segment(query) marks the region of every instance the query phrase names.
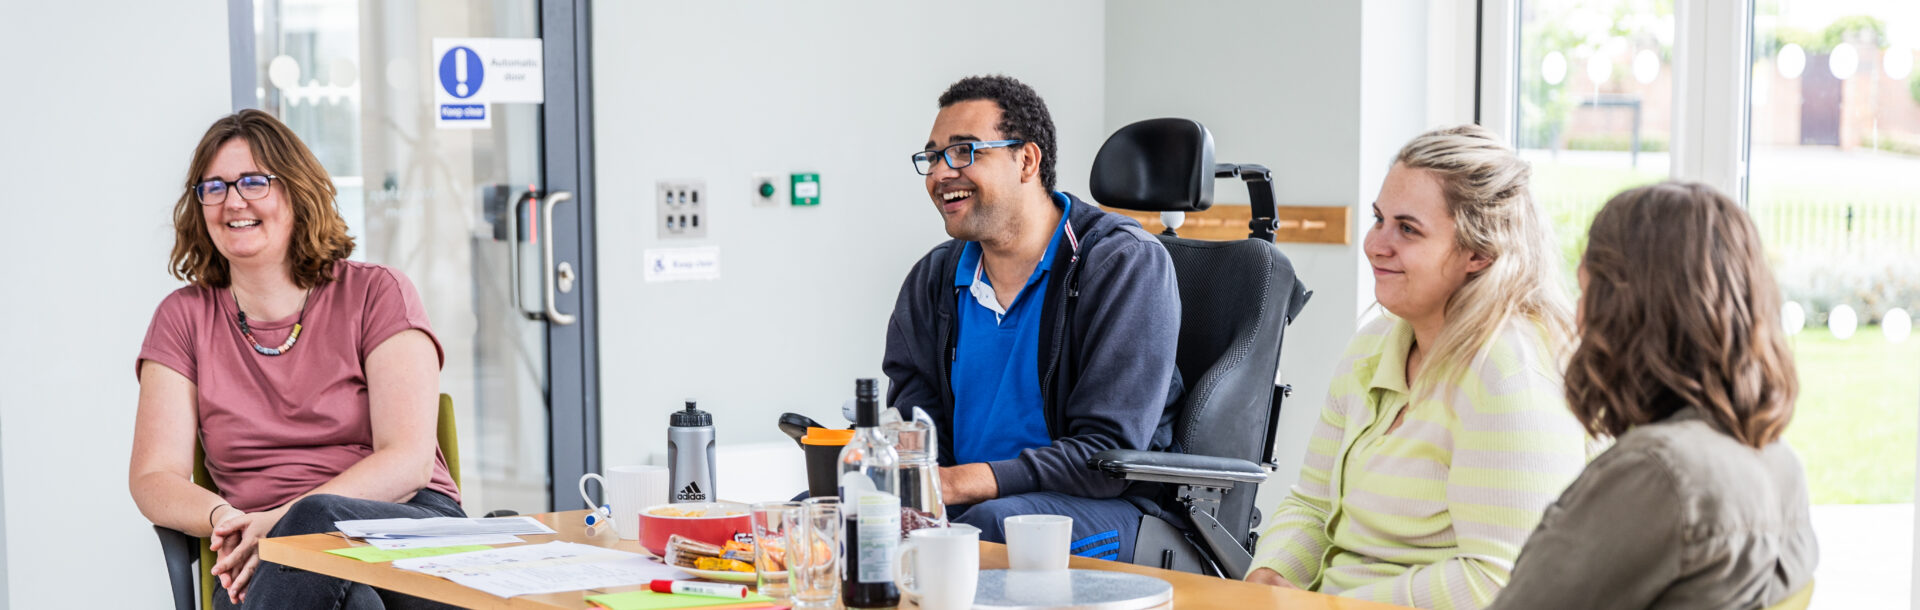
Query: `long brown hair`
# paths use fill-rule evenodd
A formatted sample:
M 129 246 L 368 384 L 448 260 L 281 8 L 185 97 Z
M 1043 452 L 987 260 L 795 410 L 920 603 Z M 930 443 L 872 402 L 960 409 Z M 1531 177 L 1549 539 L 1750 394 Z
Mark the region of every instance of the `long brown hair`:
M 1780 320 L 1780 294 L 1765 259 L 1758 232 L 1746 212 L 1726 196 L 1705 184 L 1670 182 L 1632 189 L 1614 196 L 1594 219 L 1582 265 L 1589 281 L 1584 294 L 1580 341 L 1567 366 L 1565 389 L 1570 408 L 1591 433 L 1617 436 L 1635 426 L 1663 419 L 1681 408 L 1695 405 L 1744 444 L 1759 449 L 1779 438 L 1792 416 L 1798 388 L 1794 364 Z
M 1488 267 L 1472 273 L 1445 305 L 1445 327 L 1427 353 L 1427 368 L 1416 382 L 1415 395 L 1425 395 L 1460 378 L 1503 325 L 1516 318 L 1539 326 L 1547 349 L 1557 358 L 1564 355 L 1572 334 L 1572 306 L 1560 282 L 1562 266 L 1551 227 L 1530 193 L 1530 166 L 1488 129 L 1471 124 L 1432 130 L 1410 141 L 1396 156 L 1395 163 L 1430 172 L 1442 186 L 1450 218 L 1456 223 L 1454 247 L 1492 260 Z
M 186 184 L 173 212 L 176 241 L 169 260 L 172 276 L 204 287 L 226 287 L 231 281 L 229 263 L 212 242 L 201 206 L 193 191 L 193 185 L 201 180 L 221 146 L 234 139 L 247 141 L 257 165 L 263 170 L 276 176 L 273 185 L 282 189 L 293 212 L 292 235 L 288 250 L 291 280 L 302 289 L 330 282 L 335 261 L 347 258 L 356 246 L 335 206 L 336 190 L 317 158 L 289 128 L 265 111 L 248 109 L 217 119 L 208 129 L 195 150 L 187 172 Z

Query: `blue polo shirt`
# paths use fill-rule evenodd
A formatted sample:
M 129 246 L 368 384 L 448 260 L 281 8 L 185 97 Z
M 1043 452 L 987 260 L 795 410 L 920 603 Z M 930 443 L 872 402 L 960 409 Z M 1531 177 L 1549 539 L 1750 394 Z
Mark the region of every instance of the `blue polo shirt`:
M 1043 255 L 1010 306 L 1002 312 L 993 287 L 983 268 L 981 246 L 976 242 L 966 242 L 958 260 L 954 284 L 958 290 L 959 331 L 951 380 L 955 402 L 953 422 L 954 456 L 959 464 L 1011 460 L 1023 450 L 1051 444 L 1044 417 L 1044 404 L 1039 385 L 1038 352 L 1045 291 L 1056 249 L 1065 231 L 1070 199 L 1056 191 L 1052 196 L 1061 209 L 1061 219 Z

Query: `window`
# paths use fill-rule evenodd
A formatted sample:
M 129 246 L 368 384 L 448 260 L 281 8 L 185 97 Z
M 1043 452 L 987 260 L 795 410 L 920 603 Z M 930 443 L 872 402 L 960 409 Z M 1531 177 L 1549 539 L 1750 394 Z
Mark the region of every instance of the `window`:
M 1572 274 L 1585 247 L 1585 231 L 1595 213 L 1613 194 L 1630 187 L 1661 181 L 1669 175 L 1674 93 L 1672 58 L 1675 29 L 1672 3 L 1649 0 L 1529 0 L 1519 4 L 1519 27 L 1516 149 L 1533 164 L 1533 193 L 1545 209 L 1561 239 L 1567 273 Z
M 1912 338 L 1912 316 L 1920 301 L 1920 61 L 1920 3 L 1877 0 L 1752 0 L 1743 3 L 1660 0 L 1488 0 L 1481 4 L 1483 32 L 1482 55 L 1480 116 L 1514 137 L 1516 148 L 1534 164 L 1534 193 L 1556 224 L 1569 266 L 1578 261 L 1592 214 L 1612 195 L 1628 187 L 1669 178 L 1708 182 L 1741 199 L 1759 226 L 1788 308 L 1782 321 L 1789 329 L 1802 385 L 1795 418 L 1785 437 L 1805 463 L 1821 550 L 1814 607 L 1893 607 L 1913 598 L 1916 452 L 1920 429 L 1920 339 Z
M 1788 306 L 1787 320 L 1802 385 L 1795 418 L 1786 436 L 1805 464 L 1822 551 L 1817 599 L 1822 607 L 1881 607 L 1910 595 L 1916 444 L 1920 429 L 1920 340 L 1910 338 L 1911 314 L 1920 303 L 1920 122 L 1920 76 L 1913 68 L 1920 43 L 1920 12 L 1912 3 L 1857 0 L 1761 0 L 1754 4 L 1750 85 L 1748 207 L 1760 228 Z

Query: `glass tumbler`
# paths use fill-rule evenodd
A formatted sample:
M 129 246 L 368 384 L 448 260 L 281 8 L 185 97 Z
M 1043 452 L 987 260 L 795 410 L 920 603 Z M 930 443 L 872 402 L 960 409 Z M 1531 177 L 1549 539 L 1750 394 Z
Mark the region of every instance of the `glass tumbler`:
M 830 496 L 804 500 L 799 508 L 784 515 L 790 599 L 794 609 L 825 609 L 837 607 L 840 598 L 838 565 L 839 539 L 842 525 L 839 498 Z
M 766 502 L 752 505 L 750 509 L 755 545 L 754 561 L 757 580 L 757 593 L 776 599 L 786 599 L 789 595 L 788 552 L 786 546 L 787 520 L 789 513 L 798 513 L 801 509 L 800 502 Z

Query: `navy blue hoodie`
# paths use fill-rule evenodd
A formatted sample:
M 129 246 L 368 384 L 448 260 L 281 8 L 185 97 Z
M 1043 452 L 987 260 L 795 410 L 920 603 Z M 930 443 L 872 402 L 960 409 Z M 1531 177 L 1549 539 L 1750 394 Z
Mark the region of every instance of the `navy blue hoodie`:
M 1111 479 L 1086 465 L 1089 457 L 1105 449 L 1169 449 L 1172 436 L 1173 404 L 1184 393 L 1175 361 L 1181 313 L 1175 272 L 1164 246 L 1131 218 L 1101 210 L 1067 194 L 1072 201 L 1067 221 L 1080 241 L 1059 240 L 1046 289 L 1038 352 L 1038 372 L 1050 445 L 1024 450 L 1015 458 L 990 463 L 1002 497 L 1045 490 L 1092 498 L 1114 498 L 1128 492 L 1127 481 Z M 959 290 L 952 281 L 963 242 L 952 239 L 936 247 L 913 266 L 904 282 L 888 327 L 883 370 L 889 378 L 888 405 L 899 408 L 924 407 L 940 432 L 940 465 L 954 466 L 952 429 L 954 401 L 950 383 L 957 336 Z

